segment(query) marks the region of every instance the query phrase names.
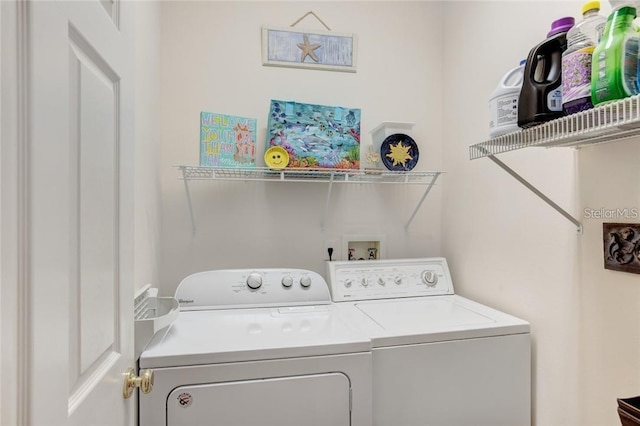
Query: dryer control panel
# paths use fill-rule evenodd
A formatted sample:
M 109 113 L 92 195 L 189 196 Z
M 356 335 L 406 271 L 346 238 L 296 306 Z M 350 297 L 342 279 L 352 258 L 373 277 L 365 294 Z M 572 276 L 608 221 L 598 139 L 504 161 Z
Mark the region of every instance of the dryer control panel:
M 206 271 L 193 274 L 183 279 L 176 290 L 175 297 L 180 304 L 181 310 L 205 310 L 243 308 L 313 305 L 329 304 L 331 301 L 327 284 L 323 277 L 313 271 L 298 269 L 288 269 L 264 268 L 262 269 L 235 269 Z
M 334 302 L 424 296 L 454 294 L 453 286 L 447 263 L 445 258 L 421 258 L 419 259 L 398 259 L 363 261 L 335 261 L 327 262 L 327 272 L 331 297 Z

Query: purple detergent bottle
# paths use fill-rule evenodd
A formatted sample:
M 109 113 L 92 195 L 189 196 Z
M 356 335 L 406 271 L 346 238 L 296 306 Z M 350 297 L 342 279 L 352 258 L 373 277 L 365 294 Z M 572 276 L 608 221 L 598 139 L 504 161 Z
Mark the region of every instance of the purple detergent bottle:
M 567 32 L 567 48 L 562 57 L 562 101 L 565 114 L 571 114 L 592 108 L 591 89 L 592 55 L 602 36 L 607 18 L 599 14 L 600 1 L 595 0 L 584 3 L 582 7 L 583 19 Z

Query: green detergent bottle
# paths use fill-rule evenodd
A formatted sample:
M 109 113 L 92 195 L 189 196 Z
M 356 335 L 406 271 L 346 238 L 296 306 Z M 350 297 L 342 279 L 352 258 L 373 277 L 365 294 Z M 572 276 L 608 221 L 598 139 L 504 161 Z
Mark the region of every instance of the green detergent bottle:
M 633 21 L 636 16 L 636 9 L 631 6 L 625 6 L 613 11 L 608 17 L 602 38 L 593 52 L 591 76 L 591 96 L 593 105 L 624 98 L 638 93 L 638 54 L 640 42 L 640 38 L 634 28 Z

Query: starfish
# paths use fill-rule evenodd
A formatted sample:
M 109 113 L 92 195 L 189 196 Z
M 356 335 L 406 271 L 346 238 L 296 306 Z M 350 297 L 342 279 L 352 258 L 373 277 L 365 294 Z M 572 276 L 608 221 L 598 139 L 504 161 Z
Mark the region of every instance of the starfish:
M 320 61 L 314 52 L 314 50 L 320 48 L 322 44 L 309 44 L 309 39 L 307 34 L 304 34 L 303 37 L 304 43 L 297 43 L 297 45 L 302 51 L 300 62 L 304 62 L 306 56 L 309 56 L 316 62 Z

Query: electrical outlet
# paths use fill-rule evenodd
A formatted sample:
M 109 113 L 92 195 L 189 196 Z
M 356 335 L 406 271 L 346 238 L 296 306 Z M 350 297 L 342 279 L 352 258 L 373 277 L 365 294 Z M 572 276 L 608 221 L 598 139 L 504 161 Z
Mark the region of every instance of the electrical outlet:
M 328 239 L 323 241 L 323 260 L 335 260 L 339 259 L 339 254 L 340 248 L 338 244 L 336 239 Z M 333 249 L 331 255 L 329 255 L 329 249 Z

